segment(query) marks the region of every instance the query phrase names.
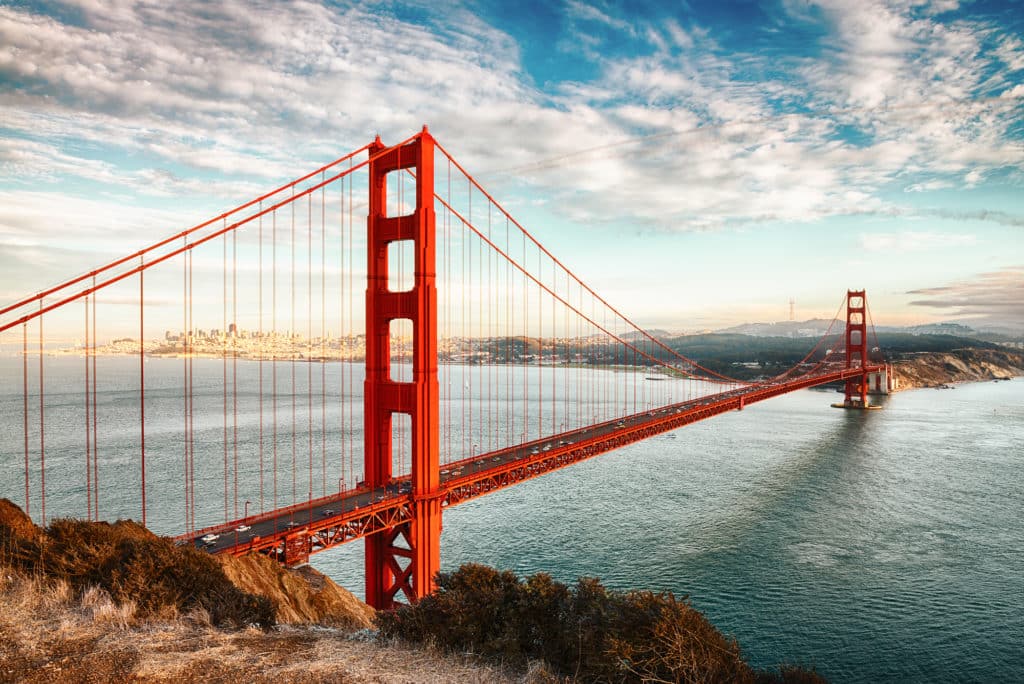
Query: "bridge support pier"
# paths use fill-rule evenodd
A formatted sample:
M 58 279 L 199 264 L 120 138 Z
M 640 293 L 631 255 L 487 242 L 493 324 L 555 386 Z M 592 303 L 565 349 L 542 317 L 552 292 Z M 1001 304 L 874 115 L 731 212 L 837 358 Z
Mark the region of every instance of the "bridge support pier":
M 383 488 L 393 480 L 392 415 L 401 412 L 411 416 L 412 522 L 366 537 L 366 601 L 379 610 L 393 607 L 400 591 L 410 603 L 432 592 L 435 574 L 440 570 L 440 533 L 441 527 L 438 412 L 436 251 L 434 201 L 434 141 L 425 127 L 413 142 L 388 149 L 377 139 L 370 149 L 371 161 L 369 166 L 368 265 L 366 300 L 366 374 L 364 398 L 364 480 L 371 489 Z M 413 331 L 413 381 L 397 382 L 391 378 L 390 323 L 402 319 L 411 320 Z M 415 172 L 416 208 L 410 215 L 387 216 L 387 174 L 409 170 Z M 390 243 L 411 241 L 415 259 L 412 290 L 390 291 L 388 251 Z

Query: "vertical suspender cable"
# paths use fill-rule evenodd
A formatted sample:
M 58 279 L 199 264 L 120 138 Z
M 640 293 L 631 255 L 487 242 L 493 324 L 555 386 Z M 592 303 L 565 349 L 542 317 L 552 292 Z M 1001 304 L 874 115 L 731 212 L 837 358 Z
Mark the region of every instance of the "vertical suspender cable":
M 27 322 L 23 324 L 23 348 L 22 352 L 23 364 L 23 416 L 24 422 L 23 426 L 24 446 L 25 492 L 25 514 L 31 517 L 30 502 L 30 483 L 29 460 L 29 421 L 28 398 L 28 367 L 27 334 Z
M 341 372 L 338 388 L 338 395 L 341 402 L 338 408 L 339 414 L 338 433 L 341 439 L 341 475 L 338 479 L 338 491 L 344 490 L 345 478 L 345 463 L 346 451 L 350 443 L 349 435 L 345 434 L 345 408 L 348 401 L 345 397 L 345 380 L 348 364 L 345 354 L 345 348 L 348 336 L 348 328 L 345 317 L 345 181 L 343 177 L 338 189 L 338 217 L 339 221 L 338 240 L 338 303 L 340 307 L 338 314 L 338 352 L 340 356 L 339 365 Z
M 139 270 L 139 299 L 140 303 L 139 318 L 139 331 L 140 335 L 139 352 L 140 384 L 140 440 L 141 462 L 141 500 L 142 526 L 147 527 L 146 469 L 145 412 L 145 376 L 144 337 L 144 270 Z M 144 258 L 140 256 L 140 262 Z
M 339 382 L 339 413 L 340 463 L 339 494 L 344 488 L 346 469 L 346 427 L 345 423 L 346 415 L 345 407 L 346 403 L 345 387 L 346 369 L 345 345 L 346 341 L 345 284 L 345 178 L 339 183 L 339 222 L 338 263 L 339 273 L 338 290 L 339 317 L 338 322 L 339 332 L 338 336 L 340 377 Z
M 492 408 L 492 402 L 494 401 L 492 380 L 494 361 L 491 355 L 493 337 L 494 339 L 491 300 L 496 294 L 492 280 L 492 265 L 494 253 L 489 247 L 486 251 L 487 257 L 487 287 L 486 294 L 488 301 L 486 346 L 487 354 L 486 360 L 487 364 L 487 370 L 488 388 L 486 402 L 488 421 L 488 451 L 492 451 L 495 428 L 493 423 L 494 415 Z M 488 240 L 491 240 L 491 203 L 488 201 L 487 228 Z
M 505 279 L 505 329 L 504 333 L 506 341 L 505 364 L 506 402 L 508 445 L 514 444 L 516 435 L 514 418 L 512 386 L 512 375 L 513 371 L 512 364 L 513 353 L 512 344 L 513 317 L 512 302 L 511 262 L 506 258 L 505 263 L 506 268 Z M 510 228 L 507 216 L 505 222 L 505 254 L 510 254 Z
M 194 287 L 193 280 L 193 269 L 194 253 L 191 248 L 188 252 L 188 328 L 190 339 L 190 352 L 187 357 L 188 365 L 189 443 L 190 466 L 189 470 L 190 476 L 190 502 L 191 524 L 193 531 L 196 527 L 196 489 L 195 466 L 195 442 L 194 387 L 194 361 L 191 340 L 191 336 L 194 329 L 193 300 Z
M 473 396 L 475 385 L 475 374 L 470 367 L 466 369 L 469 373 L 468 420 L 469 433 L 466 446 L 468 454 L 473 455 L 474 432 L 473 417 Z M 463 298 L 464 302 L 469 298 L 474 290 L 473 279 L 472 249 L 471 244 L 467 243 L 466 255 L 467 275 L 469 282 L 468 289 L 464 287 L 463 292 Z M 469 341 L 472 350 L 472 342 L 473 328 L 471 324 L 472 317 L 472 300 L 467 305 L 469 324 L 465 326 L 464 334 Z M 467 182 L 468 208 L 468 215 L 472 223 L 472 185 Z M 466 236 L 471 240 L 471 236 Z
M 321 261 L 320 275 L 321 283 L 321 324 L 320 328 L 321 384 L 321 420 L 320 424 L 322 473 L 321 481 L 322 487 L 322 495 L 326 495 L 327 480 L 326 471 L 326 397 L 325 380 L 326 370 L 325 366 L 326 336 L 325 322 L 326 310 L 326 234 L 326 187 L 321 190 Z M 321 173 L 321 183 L 325 176 Z
M 523 371 L 523 441 L 529 441 L 529 397 L 530 393 L 528 380 L 529 366 L 527 359 L 529 348 L 529 317 L 528 313 L 529 285 L 524 267 L 522 279 L 523 284 L 522 297 L 524 336 L 524 357 L 522 361 Z M 522 262 L 525 268 L 526 262 L 526 241 L 525 233 L 520 231 L 522 239 Z
M 350 338 L 354 338 L 353 332 L 355 327 L 354 320 L 354 237 L 353 180 L 350 173 L 349 177 L 348 220 L 348 276 L 349 320 L 348 331 Z M 355 475 L 355 435 L 354 414 L 355 410 L 354 391 L 354 369 L 350 362 L 348 377 L 349 433 L 348 437 L 349 453 L 349 466 L 350 482 L 358 481 Z M 353 162 L 350 160 L 350 170 Z
M 292 487 L 292 498 L 291 503 L 295 504 L 297 500 L 297 436 L 296 432 L 297 416 L 296 365 L 294 350 L 295 344 L 295 315 L 296 293 L 295 282 L 295 203 L 294 199 L 295 189 L 292 184 L 292 195 L 293 199 L 290 203 L 291 215 L 291 268 L 290 273 L 291 287 L 290 324 L 288 348 L 290 358 L 291 380 L 290 392 L 291 396 L 291 445 L 292 467 L 291 483 Z
M 467 259 L 469 251 L 469 235 L 462 230 L 460 262 L 460 279 L 461 283 L 459 292 L 460 316 L 460 348 L 465 349 L 465 341 L 469 338 L 470 332 L 466 312 L 467 284 L 466 280 L 469 269 L 467 263 Z M 466 421 L 468 396 L 467 391 L 469 384 L 467 376 L 469 369 L 463 360 L 459 394 L 460 398 L 461 420 L 460 443 L 460 456 L 465 456 L 468 452 Z
M 280 342 L 276 325 L 276 305 L 277 297 L 276 282 L 277 278 L 276 261 L 277 246 L 276 231 L 276 209 L 272 214 L 272 311 L 271 334 L 272 344 L 271 348 L 272 396 L 272 447 L 273 493 L 273 511 L 278 509 L 278 447 L 277 424 L 278 413 L 277 400 L 277 382 L 278 378 L 277 367 L 278 349 Z
M 538 438 L 544 434 L 543 422 L 544 392 L 543 363 L 544 342 L 543 331 L 544 318 L 543 289 L 540 284 L 542 277 L 542 253 L 538 246 L 537 279 L 538 283 L 537 292 L 538 340 L 538 359 L 537 370 L 538 398 Z
M 451 303 L 452 294 L 451 251 L 452 245 L 450 205 L 451 201 L 451 161 L 450 158 L 447 162 L 447 197 L 448 201 L 445 207 L 445 278 L 444 282 L 445 290 L 445 328 L 448 341 L 448 353 L 451 353 L 451 341 L 453 337 Z M 447 381 L 444 388 L 446 417 L 445 415 L 446 435 L 444 450 L 444 458 L 446 463 L 451 461 L 452 449 L 451 442 L 452 420 L 452 365 L 449 360 L 447 371 Z
M 258 366 L 259 442 L 259 509 L 262 514 L 265 509 L 264 486 L 264 370 L 265 342 L 263 320 L 264 313 L 263 308 L 264 265 L 263 258 L 263 218 L 261 201 L 259 205 L 260 214 L 258 228 L 258 315 L 259 353 Z
M 478 296 L 477 343 L 481 345 L 484 338 L 484 317 L 483 312 L 485 298 L 487 294 L 484 284 L 484 243 L 478 236 L 477 241 L 478 246 L 477 255 L 478 285 L 473 289 Z M 484 377 L 486 370 L 481 363 L 477 376 L 478 423 L 479 427 L 476 443 L 482 452 L 484 448 L 484 432 L 487 428 L 483 411 L 484 389 Z
M 84 320 L 85 325 L 84 329 L 85 385 L 85 431 L 86 461 L 85 465 L 86 475 L 87 505 L 86 520 L 92 520 L 92 488 L 91 465 L 91 418 L 90 395 L 89 324 L 89 295 L 84 298 L 85 315 Z
M 239 484 L 238 480 L 239 474 L 238 465 L 238 403 L 237 380 L 237 342 L 238 336 L 237 299 L 237 229 L 232 234 L 232 325 L 233 329 L 232 338 L 232 417 L 233 471 L 234 498 L 233 507 L 234 519 L 238 520 L 238 488 Z
M 97 371 L 97 320 L 96 316 L 97 296 L 94 292 L 92 299 L 92 342 L 91 346 L 92 370 L 92 431 L 93 501 L 94 510 L 93 520 L 99 520 L 99 491 L 98 462 L 98 414 L 97 391 L 98 376 Z M 95 290 L 96 279 L 93 275 L 92 285 Z
M 568 340 L 569 336 L 569 308 L 566 306 L 562 306 L 562 337 L 565 341 L 561 344 L 565 358 L 562 368 L 562 419 L 566 425 L 562 425 L 563 432 L 569 423 L 569 367 L 568 362 L 570 354 L 570 348 Z M 572 296 L 572 289 L 569 283 L 568 274 L 565 277 L 565 301 L 569 301 Z
M 46 493 L 45 486 L 45 449 L 44 426 L 44 368 L 43 345 L 43 316 L 39 315 L 39 422 L 40 432 L 39 436 L 40 448 L 40 478 L 41 486 L 40 497 L 42 526 L 46 526 L 45 497 Z M 41 297 L 39 301 L 40 311 L 43 307 L 43 300 Z
M 227 309 L 227 235 L 225 232 L 222 237 L 222 327 L 221 334 L 222 377 L 222 392 L 223 400 L 222 411 L 223 427 L 222 436 L 223 458 L 223 484 L 224 518 L 225 524 L 230 519 L 229 512 L 228 442 L 228 401 L 227 394 L 228 390 L 227 373 L 227 338 L 228 332 Z M 226 218 L 222 221 L 226 228 Z
M 188 254 L 186 251 L 181 262 L 181 416 L 184 423 L 184 434 L 182 459 L 183 463 L 182 470 L 184 477 L 185 520 L 185 531 L 190 531 L 188 511 L 188 502 L 191 501 L 188 496 Z M 185 239 L 185 246 L 189 241 Z
M 307 500 L 312 501 L 313 481 L 313 427 L 312 386 L 313 382 L 312 373 L 312 223 L 312 192 L 307 197 L 307 341 L 306 345 L 307 377 L 307 431 L 308 453 L 308 487 Z

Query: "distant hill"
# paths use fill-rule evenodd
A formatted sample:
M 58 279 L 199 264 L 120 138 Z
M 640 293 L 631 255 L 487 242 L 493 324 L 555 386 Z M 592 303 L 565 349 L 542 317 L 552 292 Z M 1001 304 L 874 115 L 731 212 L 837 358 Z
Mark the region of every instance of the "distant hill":
M 762 337 L 820 337 L 827 331 L 831 321 L 823 319 L 811 319 L 804 321 L 789 321 L 770 323 L 747 323 L 715 331 L 716 334 L 729 334 L 746 335 Z
M 674 334 L 662 329 L 650 329 L 645 331 L 652 337 L 659 339 L 666 339 L 674 336 Z M 637 332 L 629 332 L 622 335 L 621 338 L 629 341 L 635 341 L 647 338 L 643 333 Z
M 1024 337 L 1024 332 L 1007 327 L 980 326 L 976 328 L 957 322 L 941 322 L 937 323 L 911 326 L 875 326 L 876 333 L 887 333 L 917 335 L 943 335 L 997 342 L 1020 340 Z M 803 321 L 787 321 L 768 323 L 746 323 L 715 331 L 716 334 L 735 334 L 762 337 L 820 337 L 827 331 L 830 321 L 823 319 L 812 319 Z
M 719 333 L 679 336 L 666 340 L 668 346 L 696 361 L 704 367 L 731 377 L 746 379 L 774 375 L 791 367 L 802 360 L 824 333 L 824 329 L 815 336 L 768 336 L 738 333 Z M 923 352 L 941 353 L 963 348 L 986 349 L 998 349 L 997 345 L 974 338 L 943 334 L 915 334 L 903 332 L 878 332 L 877 343 L 888 361 Z M 818 347 L 811 361 L 821 360 L 831 347 L 841 346 L 842 325 L 833 329 L 828 341 Z M 870 346 L 875 347 L 875 340 L 869 339 Z
M 963 337 L 974 337 L 978 335 L 979 331 L 963 324 L 951 322 L 940 323 L 901 327 L 897 326 L 876 326 L 877 332 L 898 333 L 903 333 L 915 335 L 951 335 Z

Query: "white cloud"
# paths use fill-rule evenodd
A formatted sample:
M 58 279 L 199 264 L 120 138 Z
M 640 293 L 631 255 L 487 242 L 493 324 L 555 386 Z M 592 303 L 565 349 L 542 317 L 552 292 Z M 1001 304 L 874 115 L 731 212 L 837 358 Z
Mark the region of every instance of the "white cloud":
M 905 252 L 918 252 L 952 248 L 970 246 L 977 244 L 977 237 L 972 234 L 954 234 L 906 231 L 897 233 L 886 233 L 864 234 L 860 236 L 860 247 L 866 251 Z
M 917 295 L 921 298 L 909 302 L 911 306 L 928 308 L 947 316 L 969 317 L 974 325 L 982 325 L 1006 327 L 1024 332 L 1024 267 L 1017 266 L 982 274 L 942 286 L 908 291 L 909 295 Z
M 1018 84 L 1013 87 L 1001 93 L 1000 97 L 1006 99 L 1024 98 L 1024 84 Z
M 903 190 L 906 192 L 926 192 L 950 188 L 953 184 L 951 182 L 944 180 L 932 180 L 930 181 L 915 183 L 908 186 Z
M 334 9 L 311 3 L 280 5 L 99 2 L 75 2 L 82 27 L 11 7 L 0 7 L 0 75 L 25 85 L 3 103 L 5 125 L 15 133 L 0 146 L 4 177 L 50 181 L 76 175 L 145 195 L 202 193 L 235 199 L 266 181 L 288 178 L 366 140 L 376 131 L 392 142 L 426 124 L 472 170 L 490 182 L 507 183 L 510 177 L 542 186 L 579 221 L 621 221 L 676 230 L 775 220 L 810 221 L 835 214 L 892 211 L 879 192 L 893 183 L 914 191 L 972 183 L 991 170 L 1024 164 L 1024 147 L 1004 133 L 1014 118 L 1016 100 L 970 100 L 990 60 L 1015 60 L 1020 40 L 1006 38 L 993 58 L 981 50 L 979 36 L 990 28 L 941 20 L 955 2 L 824 2 L 826 61 L 788 58 L 772 66 L 779 77 L 750 79 L 768 60 L 756 54 L 725 55 L 705 29 L 670 21 L 646 27 L 593 4 L 570 3 L 567 18 L 633 36 L 654 36 L 652 52 L 627 59 L 596 56 L 603 76 L 590 83 L 565 83 L 543 93 L 522 72 L 519 49 L 509 36 L 458 6 L 417 26 L 362 6 Z M 79 142 L 135 157 L 131 171 L 70 143 Z M 848 143 L 836 135 L 838 125 L 863 131 L 865 140 Z M 820 21 L 820 14 L 792 10 L 800 21 Z M 807 105 L 779 114 L 778 101 Z M 1003 91 L 1007 99 L 1016 97 L 1019 86 Z
M 1017 36 L 1006 36 L 1000 43 L 998 47 L 995 51 L 996 56 L 1012 71 L 1016 71 L 1024 69 L 1024 40 Z
M 568 15 L 572 18 L 578 21 L 591 22 L 595 22 L 616 30 L 628 33 L 632 33 L 633 29 L 630 23 L 622 19 L 612 16 L 610 13 L 603 11 L 593 3 L 587 3 L 576 0 L 568 0 L 566 7 Z

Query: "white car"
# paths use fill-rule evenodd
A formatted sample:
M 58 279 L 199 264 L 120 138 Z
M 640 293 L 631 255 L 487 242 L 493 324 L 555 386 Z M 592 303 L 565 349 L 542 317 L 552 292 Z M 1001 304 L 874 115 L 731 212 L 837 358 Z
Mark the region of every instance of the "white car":
M 251 527 L 245 524 L 239 524 L 235 529 L 236 532 L 244 532 L 248 531 L 252 528 Z
M 209 533 L 201 538 L 201 541 L 206 544 L 210 544 L 214 543 L 218 538 L 219 540 L 219 535 L 213 533 Z

